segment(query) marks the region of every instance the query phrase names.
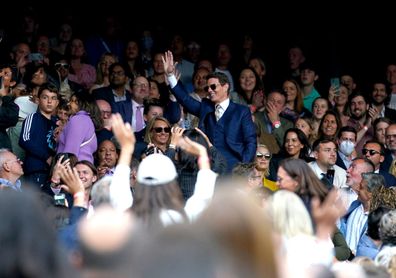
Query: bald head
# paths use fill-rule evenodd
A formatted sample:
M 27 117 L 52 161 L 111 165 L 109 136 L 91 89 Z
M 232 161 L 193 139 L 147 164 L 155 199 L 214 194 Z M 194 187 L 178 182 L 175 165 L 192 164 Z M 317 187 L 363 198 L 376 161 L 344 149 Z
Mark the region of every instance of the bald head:
M 385 141 L 387 146 L 392 152 L 396 152 L 396 124 L 391 124 L 391 126 L 390 124 L 386 130 L 385 139 Z
M 112 110 L 110 105 L 107 101 L 103 100 L 96 100 L 96 102 L 98 106 L 101 113 L 101 116 L 103 120 L 105 128 L 111 130 L 111 116 Z

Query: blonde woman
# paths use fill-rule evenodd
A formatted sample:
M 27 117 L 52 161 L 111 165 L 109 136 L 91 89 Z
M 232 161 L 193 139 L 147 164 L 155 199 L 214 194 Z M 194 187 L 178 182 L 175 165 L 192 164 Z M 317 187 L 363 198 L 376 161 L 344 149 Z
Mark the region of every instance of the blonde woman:
M 278 188 L 275 181 L 270 178 L 270 163 L 272 156 L 272 155 L 267 146 L 263 144 L 258 144 L 257 148 L 255 161 L 256 165 L 256 169 L 259 171 L 262 176 L 263 182 L 263 186 L 271 190 L 272 191 L 276 191 Z
M 147 126 L 145 136 L 145 141 L 149 147 L 153 146 L 158 149 L 163 153 L 167 150 L 169 143 L 170 145 L 171 135 L 170 137 L 171 131 L 171 126 L 168 120 L 160 116 L 158 116 L 152 119 L 151 119 Z
M 285 262 L 289 272 L 293 273 L 292 277 L 300 277 L 295 273 L 302 274 L 311 264 L 319 264 L 330 265 L 333 259 L 333 245 L 328 234 L 326 236 L 316 237 L 314 233 L 312 221 L 310 216 L 302 200 L 294 193 L 287 190 L 278 190 L 270 199 L 268 205 L 268 210 L 271 216 L 275 232 L 279 233 L 283 240 L 283 244 L 284 248 L 281 248 L 281 252 L 286 252 L 279 255 L 283 258 L 286 258 Z M 304 256 L 301 255 L 303 250 Z

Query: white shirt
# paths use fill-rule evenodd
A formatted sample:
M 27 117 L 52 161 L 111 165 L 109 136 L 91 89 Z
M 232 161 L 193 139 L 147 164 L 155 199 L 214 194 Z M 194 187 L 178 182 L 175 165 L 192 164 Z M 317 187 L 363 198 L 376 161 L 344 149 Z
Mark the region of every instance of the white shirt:
M 335 170 L 334 175 L 333 185 L 338 189 L 345 187 L 349 187 L 346 184 L 346 171 L 340 167 L 336 165 L 333 166 L 334 170 Z M 316 161 L 312 161 L 314 162 L 310 162 L 309 165 L 320 180 L 322 177 L 322 173 L 326 174 L 326 172 L 323 172 L 319 166 Z
M 230 103 L 230 99 L 228 98 L 226 99 L 222 102 L 218 104 L 216 104 L 216 107 L 219 106 L 222 108 L 219 108 L 219 119 L 221 118 L 228 107 Z

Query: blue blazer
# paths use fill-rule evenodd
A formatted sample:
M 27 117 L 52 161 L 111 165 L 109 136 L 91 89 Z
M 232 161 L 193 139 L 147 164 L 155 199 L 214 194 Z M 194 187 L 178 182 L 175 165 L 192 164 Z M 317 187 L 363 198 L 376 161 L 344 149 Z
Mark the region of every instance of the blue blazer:
M 180 82 L 171 90 L 180 104 L 187 109 L 188 112 L 200 118 L 199 128 L 206 133 L 209 139 L 218 150 L 223 154 L 226 159 L 228 164 L 227 170 L 229 173 L 238 162 L 248 163 L 254 161 L 257 145 L 256 130 L 248 107 L 235 103 L 231 101 L 228 107 L 219 121 L 217 122 L 214 114 L 215 108 L 214 103 L 208 99 L 204 99 L 200 102 L 191 97 L 185 90 Z
M 92 91 L 92 94 L 95 100 L 103 100 L 107 101 L 110 105 L 112 109 L 112 113 L 120 113 L 124 121 L 124 122 L 128 122 L 131 124 L 133 112 L 132 109 L 132 103 L 130 93 L 126 92 L 126 100 L 124 101 L 115 102 L 115 101 L 112 89 L 110 86 L 106 86 L 108 87 L 104 87 L 96 89 Z
M 392 187 L 396 186 L 396 177 L 386 171 L 385 171 L 380 168 L 379 173 L 379 174 L 383 176 L 385 180 L 385 187 Z

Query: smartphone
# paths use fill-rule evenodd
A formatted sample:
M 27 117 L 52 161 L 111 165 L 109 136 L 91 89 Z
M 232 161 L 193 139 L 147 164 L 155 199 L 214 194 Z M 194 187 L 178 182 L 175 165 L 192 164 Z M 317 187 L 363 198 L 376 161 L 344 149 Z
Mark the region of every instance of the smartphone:
M 328 169 L 326 175 L 327 178 L 332 182 L 333 182 L 335 173 L 335 170 L 333 169 Z
M 44 58 L 42 54 L 40 53 L 30 53 L 29 56 L 29 61 L 33 61 L 31 62 L 38 61 L 43 61 Z
M 336 77 L 338 78 L 332 78 L 330 79 L 331 87 L 334 87 L 336 91 L 335 94 L 336 95 L 338 96 L 340 93 L 340 78 Z

